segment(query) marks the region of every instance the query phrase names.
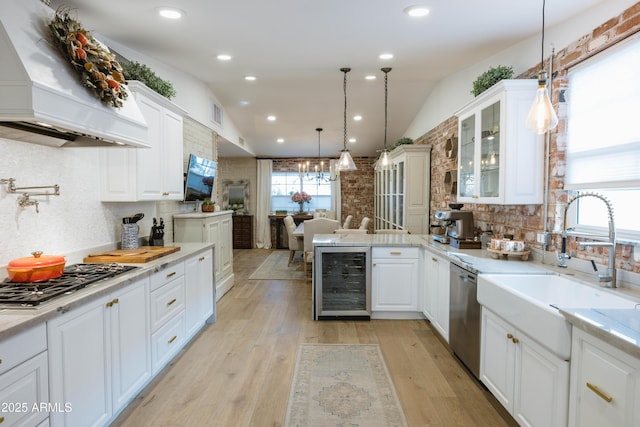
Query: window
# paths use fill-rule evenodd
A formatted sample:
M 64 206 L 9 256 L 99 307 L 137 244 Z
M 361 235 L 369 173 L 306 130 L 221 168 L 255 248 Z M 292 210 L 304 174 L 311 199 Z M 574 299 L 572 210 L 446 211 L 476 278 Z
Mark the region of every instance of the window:
M 640 223 L 633 218 L 640 196 L 640 127 L 637 116 L 640 109 L 640 81 L 637 77 L 637 71 L 640 67 L 640 37 L 635 36 L 599 54 L 570 70 L 569 77 L 567 120 L 567 140 L 565 188 L 581 191 L 592 191 L 603 195 L 610 200 L 614 209 L 615 226 L 618 236 L 640 241 Z M 578 230 L 607 235 L 607 216 L 604 204 L 595 198 L 585 197 L 578 200 L 575 221 Z
M 298 204 L 293 202 L 291 198 L 294 193 L 304 191 L 312 197 L 310 203 L 305 203 L 304 207 L 306 211 L 313 211 L 317 209 L 332 210 L 332 182 L 327 182 L 307 179 L 305 175 L 301 175 L 297 172 L 272 172 L 271 185 L 271 208 L 273 211 L 280 210 L 286 210 L 290 212 L 296 212 L 299 208 Z

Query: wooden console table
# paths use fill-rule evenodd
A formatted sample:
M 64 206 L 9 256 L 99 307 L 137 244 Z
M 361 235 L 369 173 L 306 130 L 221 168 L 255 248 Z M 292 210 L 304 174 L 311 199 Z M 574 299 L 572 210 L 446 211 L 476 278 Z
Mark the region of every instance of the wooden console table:
M 270 224 L 275 224 L 276 232 L 276 249 L 288 249 L 288 238 L 284 243 L 282 236 L 282 231 L 284 227 L 283 218 L 289 214 L 269 214 Z M 310 214 L 290 214 L 293 218 L 296 225 L 308 219 L 312 219 L 314 215 Z M 286 231 L 285 234 L 286 237 Z

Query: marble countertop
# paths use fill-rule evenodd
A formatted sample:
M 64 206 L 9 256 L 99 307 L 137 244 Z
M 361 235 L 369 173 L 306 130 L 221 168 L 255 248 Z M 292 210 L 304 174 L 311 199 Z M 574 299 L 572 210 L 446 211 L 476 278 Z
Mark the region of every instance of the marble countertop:
M 12 309 L 0 309 L 0 340 L 5 339 L 22 331 L 60 315 L 72 309 L 122 288 L 142 278 L 167 268 L 174 264 L 187 258 L 198 252 L 214 247 L 213 243 L 175 243 L 174 246 L 180 246 L 180 250 L 156 260 L 142 264 L 127 264 L 139 267 L 120 275 L 91 284 L 66 296 L 53 299 L 36 308 Z
M 635 357 L 640 359 L 640 303 L 638 309 L 602 309 L 592 308 L 588 309 L 582 308 L 577 309 L 573 308 L 560 308 L 560 312 L 574 325 L 595 336 L 604 340 Z

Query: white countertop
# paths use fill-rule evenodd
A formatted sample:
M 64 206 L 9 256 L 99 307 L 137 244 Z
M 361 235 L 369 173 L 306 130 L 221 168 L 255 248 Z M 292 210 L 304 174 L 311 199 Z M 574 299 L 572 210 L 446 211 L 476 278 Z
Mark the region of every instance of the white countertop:
M 74 292 L 70 295 L 53 299 L 36 308 L 12 309 L 0 309 L 0 340 L 7 338 L 31 327 L 44 322 L 74 308 L 124 287 L 139 279 L 164 269 L 191 256 L 196 253 L 214 247 L 213 243 L 174 243 L 175 246 L 180 246 L 180 250 L 150 262 L 141 264 L 127 264 L 140 267 L 117 276 L 97 282 Z

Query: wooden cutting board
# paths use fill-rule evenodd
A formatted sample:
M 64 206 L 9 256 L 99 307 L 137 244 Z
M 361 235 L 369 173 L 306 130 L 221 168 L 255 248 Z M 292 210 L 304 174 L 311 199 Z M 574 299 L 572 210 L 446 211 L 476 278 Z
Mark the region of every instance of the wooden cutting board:
M 180 247 L 145 246 L 140 246 L 139 248 L 133 249 L 122 249 L 114 250 L 98 254 L 91 254 L 84 258 L 84 263 L 145 263 L 167 255 L 180 250 Z

